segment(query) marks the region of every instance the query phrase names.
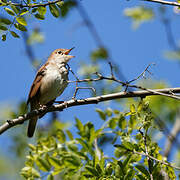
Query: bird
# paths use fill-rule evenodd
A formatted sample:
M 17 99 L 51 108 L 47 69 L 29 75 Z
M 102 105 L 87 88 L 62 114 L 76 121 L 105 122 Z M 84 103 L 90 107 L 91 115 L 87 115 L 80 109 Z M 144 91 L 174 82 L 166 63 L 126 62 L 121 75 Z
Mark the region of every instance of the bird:
M 66 66 L 69 60 L 75 57 L 76 56 L 69 55 L 70 51 L 75 48 L 74 47 L 70 49 L 57 49 L 52 52 L 48 58 L 48 59 L 44 65 L 42 65 L 38 71 L 30 89 L 29 96 L 28 95 L 27 105 L 30 104 L 30 110 L 32 111 L 36 109 L 38 109 L 43 106 L 48 106 L 53 104 L 57 97 L 61 95 L 67 86 L 68 84 L 68 71 L 67 66 Z M 38 118 L 42 118 L 38 116 L 35 116 L 29 120 L 27 135 L 29 137 L 33 137 Z

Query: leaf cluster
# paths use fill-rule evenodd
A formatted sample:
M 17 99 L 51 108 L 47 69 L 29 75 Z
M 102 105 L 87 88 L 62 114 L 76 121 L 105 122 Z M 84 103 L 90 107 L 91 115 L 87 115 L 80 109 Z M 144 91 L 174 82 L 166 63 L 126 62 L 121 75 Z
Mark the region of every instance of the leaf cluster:
M 20 37 L 17 32 L 14 31 L 13 28 L 18 31 L 22 31 L 24 32 L 28 30 L 27 16 L 34 17 L 39 20 L 44 20 L 48 8 L 50 12 L 55 18 L 61 17 L 65 17 L 68 13 L 71 7 L 76 6 L 75 2 L 70 0 L 65 2 L 63 1 L 59 1 L 55 3 L 50 2 L 45 4 L 46 5 L 37 4 L 35 0 L 32 1 L 30 0 L 27 1 L 26 4 L 17 4 L 9 2 L 6 0 L 2 0 L 4 1 L 0 1 L 0 6 L 4 7 L 3 9 L 9 17 L 3 18 L 5 17 L 0 17 L 0 29 L 3 33 L 1 37 L 2 41 L 5 41 L 7 36 L 8 32 L 15 38 L 20 38 Z
M 65 179 L 80 179 L 84 180 L 89 179 L 119 179 L 126 180 L 135 179 L 142 180 L 159 177 L 159 179 L 163 179 L 162 170 L 172 179 L 176 178 L 173 168 L 164 164 L 166 161 L 160 153 L 160 149 L 157 143 L 152 141 L 151 137 L 149 135 L 149 130 L 152 124 L 153 118 L 154 118 L 147 102 L 140 101 L 137 106 L 131 105 L 128 112 L 121 112 L 118 110 L 113 110 L 109 108 L 105 110 L 95 109 L 99 115 L 100 119 L 104 122 L 101 128 L 96 130 L 93 124 L 90 121 L 83 125 L 81 121 L 76 117 L 76 124 L 77 134 L 73 133 L 69 130 L 64 131 L 58 128 L 54 136 L 41 137 L 36 145 L 29 144 L 30 151 L 26 158 L 25 166 L 21 171 L 21 175 L 26 179 L 53 179 L 58 178 Z M 113 148 L 114 154 L 106 154 L 103 148 L 107 143 L 109 148 Z M 162 161 L 162 163 L 147 157 L 152 155 L 152 157 Z M 103 138 L 110 135 L 114 138 Z

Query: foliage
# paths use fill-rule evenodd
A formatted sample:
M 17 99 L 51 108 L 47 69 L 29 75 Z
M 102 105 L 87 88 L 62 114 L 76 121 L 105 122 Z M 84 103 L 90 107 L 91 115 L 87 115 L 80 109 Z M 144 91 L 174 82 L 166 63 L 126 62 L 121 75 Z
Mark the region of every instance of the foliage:
M 133 27 L 135 28 L 139 27 L 140 24 L 147 21 L 152 20 L 154 16 L 153 10 L 150 8 L 145 7 L 141 6 L 137 6 L 139 7 L 127 8 L 124 10 L 125 17 L 126 16 L 132 19 L 133 21 Z
M 35 0 L 32 2 L 29 0 L 28 1 L 25 5 L 14 3 L 10 2 L 12 1 L 1 0 L 0 3 L 0 7 L 4 7 L 3 9 L 6 13 L 7 17 L 6 18 L 2 17 L 0 19 L 0 29 L 3 33 L 1 37 L 2 41 L 6 40 L 7 33 L 8 35 L 9 31 L 13 38 L 18 38 L 20 37 L 16 31 L 15 33 L 15 30 L 20 31 L 27 31 L 28 24 L 26 19 L 30 17 L 35 18 L 39 20 L 44 20 L 48 8 L 50 12 L 55 18 L 61 17 L 59 16 L 65 17 L 68 13 L 70 9 L 71 8 L 76 5 L 75 2 L 70 0 L 65 2 L 60 0 L 53 3 L 48 4 L 40 6 L 37 5 Z
M 162 163 L 166 161 L 160 153 L 161 150 L 157 143 L 152 141 L 149 131 L 152 127 L 153 120 L 154 118 L 149 107 L 149 103 L 141 100 L 137 106 L 132 104 L 128 112 L 121 112 L 118 110 L 113 110 L 109 108 L 104 111 L 99 109 L 95 110 L 98 112 L 100 119 L 104 121 L 102 127 L 96 130 L 94 126 L 91 122 L 87 122 L 84 126 L 78 118 L 76 118 L 76 122 L 77 134 L 73 134 L 68 130 L 64 131 L 59 128 L 53 136 L 43 137 L 38 140 L 37 145 L 29 144 L 29 153 L 26 157 L 25 167 L 21 171 L 21 175 L 26 179 L 53 179 L 58 177 L 62 179 L 110 179 L 150 179 L 150 177 L 163 179 L 161 172 L 163 170 L 172 179 L 176 178 L 174 169 Z M 114 148 L 114 154 L 107 156 L 103 148 L 106 144 L 110 148 Z M 113 138 L 113 139 L 105 141 L 103 137 L 105 136 L 109 137 L 109 133 Z M 146 156 L 150 156 L 163 162 L 161 163 Z M 101 142 L 103 138 L 103 145 Z

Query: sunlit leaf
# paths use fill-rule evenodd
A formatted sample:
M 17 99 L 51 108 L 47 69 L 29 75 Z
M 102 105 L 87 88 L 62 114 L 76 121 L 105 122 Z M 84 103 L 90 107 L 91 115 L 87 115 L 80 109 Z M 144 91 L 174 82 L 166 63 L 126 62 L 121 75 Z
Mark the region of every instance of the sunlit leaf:
M 38 13 L 37 12 L 34 16 L 38 19 L 40 20 L 44 20 L 45 19 L 44 15 L 42 15 Z
M 138 6 L 136 7 L 126 8 L 124 12 L 125 16 L 126 16 L 132 19 L 133 21 L 133 27 L 135 28 L 139 27 L 140 24 L 147 21 L 152 20 L 154 16 L 153 10 L 151 8 L 141 7 L 143 6 Z
M 11 35 L 16 38 L 20 38 L 18 34 L 16 32 L 12 31 L 10 31 Z
M 49 161 L 47 161 L 44 159 L 40 157 L 38 157 L 36 161 L 37 166 L 41 169 L 41 170 L 46 172 L 50 170 L 50 166 L 48 162 Z
M 12 23 L 9 19 L 5 18 L 0 18 L 0 23 L 7 24 L 5 25 L 10 25 Z
M 150 179 L 150 177 L 149 173 L 146 168 L 142 165 L 139 164 L 134 167 L 137 169 L 142 173 L 149 179 Z
M 15 13 L 18 14 L 19 14 L 20 10 L 20 8 L 11 4 L 10 6 Z
M 25 18 L 21 17 L 16 17 L 17 22 L 22 25 L 25 26 L 27 26 L 27 22 L 26 22 Z
M 3 40 L 1 41 L 6 41 L 6 35 L 4 33 L 1 38 Z
M 10 15 L 14 16 L 15 14 L 12 10 L 8 8 L 4 8 L 5 11 Z
M 0 25 L 0 30 L 5 31 L 9 30 L 8 29 L 7 27 Z
M 97 111 L 99 115 L 102 120 L 106 120 L 106 114 L 100 109 L 96 108 L 96 113 Z
M 53 16 L 57 18 L 57 16 L 58 18 L 60 14 L 59 10 L 55 4 L 50 4 L 49 7 L 50 11 Z
M 40 6 L 39 8 L 38 6 L 37 12 L 38 10 L 39 14 L 44 16 L 46 13 L 46 7 Z
M 20 30 L 21 31 L 27 31 L 26 27 L 20 24 L 16 23 L 14 25 L 16 29 Z

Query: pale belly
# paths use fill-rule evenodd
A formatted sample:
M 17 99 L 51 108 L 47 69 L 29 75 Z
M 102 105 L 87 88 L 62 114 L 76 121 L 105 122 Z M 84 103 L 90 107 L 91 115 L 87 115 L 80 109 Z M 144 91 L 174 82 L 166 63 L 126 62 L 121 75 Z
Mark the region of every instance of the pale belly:
M 40 89 L 40 93 L 41 95 L 39 100 L 42 105 L 46 104 L 51 101 L 55 99 L 62 94 L 64 90 L 67 86 L 68 84 L 67 79 L 68 81 L 68 75 L 67 73 L 63 75 L 63 79 L 62 77 L 59 73 L 58 71 L 53 71 L 50 75 L 46 75 L 43 77 L 43 81 L 41 86 Z

